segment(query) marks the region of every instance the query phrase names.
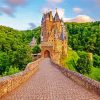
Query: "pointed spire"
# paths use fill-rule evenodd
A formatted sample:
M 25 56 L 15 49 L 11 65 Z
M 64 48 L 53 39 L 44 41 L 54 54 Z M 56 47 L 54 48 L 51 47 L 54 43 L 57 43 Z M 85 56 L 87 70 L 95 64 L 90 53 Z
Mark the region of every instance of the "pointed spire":
M 60 21 L 60 20 L 57 9 L 56 7 L 56 13 L 54 19 L 56 21 Z
M 58 9 L 56 7 L 56 13 L 58 13 Z

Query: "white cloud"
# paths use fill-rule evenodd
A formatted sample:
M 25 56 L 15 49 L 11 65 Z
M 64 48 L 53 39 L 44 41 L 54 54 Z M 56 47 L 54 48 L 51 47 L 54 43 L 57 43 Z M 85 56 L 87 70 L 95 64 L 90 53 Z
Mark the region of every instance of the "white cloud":
M 5 2 L 4 2 L 6 6 L 4 6 L 0 7 L 0 12 L 3 13 L 4 13 L 10 16 L 14 16 L 13 15 L 16 11 L 16 7 L 21 6 L 23 6 L 26 2 L 28 0 L 5 0 Z
M 4 7 L 0 7 L 0 12 L 3 13 L 8 14 L 6 15 L 12 16 L 14 12 L 14 9 L 10 8 L 12 7 L 6 6 L 2 6 Z
M 53 3 L 60 3 L 64 0 L 47 0 L 48 2 Z
M 65 9 L 61 8 L 56 9 L 58 10 L 58 13 L 60 17 L 61 18 L 65 21 L 63 22 L 75 22 L 82 23 L 95 21 L 89 16 L 87 15 L 79 15 L 74 18 L 67 18 L 65 15 Z M 53 11 L 53 15 L 54 15 L 56 10 L 55 9 L 47 8 L 43 8 L 42 11 L 43 13 L 48 12 L 48 9 Z
M 95 20 L 93 19 L 89 16 L 85 15 L 79 15 L 74 18 L 65 18 L 65 20 L 63 21 L 70 22 L 75 22 L 80 23 L 91 22 Z
M 78 7 L 74 7 L 76 8 L 73 8 L 73 12 L 77 14 L 79 14 L 83 12 L 84 11 L 80 8 Z

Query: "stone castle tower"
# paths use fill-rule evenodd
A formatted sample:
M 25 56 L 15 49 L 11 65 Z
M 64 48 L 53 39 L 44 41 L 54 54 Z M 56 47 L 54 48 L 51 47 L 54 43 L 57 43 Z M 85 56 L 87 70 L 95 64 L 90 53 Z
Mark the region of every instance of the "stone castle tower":
M 41 22 L 41 53 L 42 57 L 49 57 L 57 63 L 61 62 L 60 61 L 61 56 L 67 56 L 67 34 L 64 24 L 63 20 L 59 18 L 59 16 L 57 11 L 56 9 L 56 13 L 54 17 L 53 18 L 52 11 L 48 12 L 49 13 L 44 14 Z

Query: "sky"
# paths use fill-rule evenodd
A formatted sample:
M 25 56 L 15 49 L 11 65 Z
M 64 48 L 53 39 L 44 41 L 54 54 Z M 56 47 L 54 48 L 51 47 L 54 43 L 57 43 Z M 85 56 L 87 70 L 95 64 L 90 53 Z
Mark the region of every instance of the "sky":
M 22 30 L 32 29 L 36 27 L 41 25 L 41 21 L 43 13 L 45 13 L 51 10 L 52 10 L 54 15 L 56 7 L 58 10 L 59 16 L 66 22 L 85 22 L 100 21 L 100 0 L 0 0 L 0 25 L 3 25 L 11 27 L 15 29 Z

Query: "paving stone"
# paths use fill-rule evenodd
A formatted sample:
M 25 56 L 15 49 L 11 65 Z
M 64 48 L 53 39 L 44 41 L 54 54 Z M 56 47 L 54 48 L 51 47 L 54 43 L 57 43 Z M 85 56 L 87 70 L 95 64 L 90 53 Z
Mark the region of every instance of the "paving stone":
M 0 99 L 1 100 L 100 100 L 100 96 L 99 98 L 97 95 L 92 93 L 85 89 L 81 86 L 80 86 L 68 78 L 63 75 L 56 67 L 52 65 L 49 58 L 44 59 L 42 62 L 41 62 L 39 67 L 40 67 L 39 71 L 37 71 L 37 73 L 32 76 L 28 81 L 21 85 L 21 86 L 10 93 L 9 93 Z

